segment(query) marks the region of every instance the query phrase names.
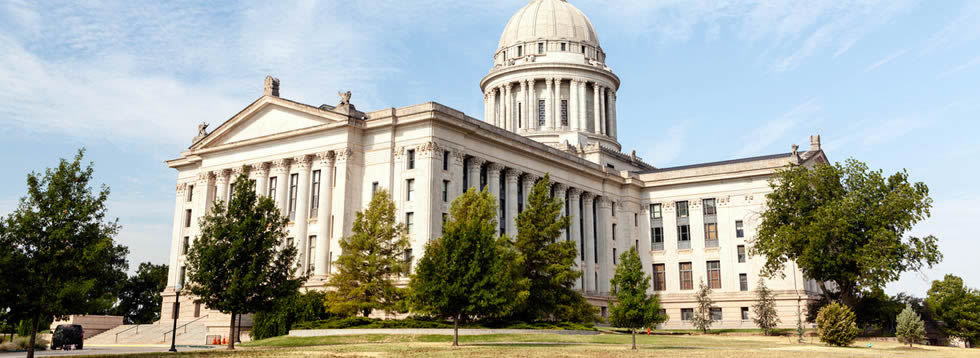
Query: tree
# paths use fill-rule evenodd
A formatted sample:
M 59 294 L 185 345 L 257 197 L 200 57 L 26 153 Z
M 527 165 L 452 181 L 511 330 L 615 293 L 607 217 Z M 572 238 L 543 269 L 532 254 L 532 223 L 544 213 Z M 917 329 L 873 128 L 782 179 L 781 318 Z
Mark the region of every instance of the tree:
M 497 235 L 496 200 L 485 190 L 478 193 L 472 188 L 451 203 L 449 218 L 443 227 L 443 236 L 428 243 L 410 282 L 411 304 L 416 311 L 454 320 L 454 333 L 453 346 L 458 346 L 458 324 L 473 317 L 498 318 L 506 316 L 528 297 L 528 281 L 520 276 L 521 257 L 507 237 Z
M 853 342 L 859 332 L 855 320 L 855 314 L 846 306 L 833 302 L 821 308 L 817 316 L 817 323 L 818 333 L 822 341 L 830 345 L 841 346 L 848 346 Z
M 288 334 L 289 330 L 297 323 L 304 322 L 310 322 L 325 319 L 332 317 L 324 304 L 327 298 L 326 292 L 315 290 L 310 290 L 303 293 L 296 292 L 292 295 L 279 298 L 270 310 L 257 312 L 253 317 L 253 325 L 251 333 L 252 339 L 259 340 Z
M 378 190 L 374 195 L 367 209 L 357 213 L 353 226 L 353 234 L 339 241 L 342 252 L 335 264 L 337 272 L 330 277 L 329 283 L 336 289 L 328 295 L 329 307 L 332 313 L 348 316 L 359 313 L 366 317 L 375 309 L 381 309 L 388 313 L 394 312 L 402 298 L 402 291 L 395 286 L 395 280 L 401 275 L 408 274 L 410 261 L 406 254 L 410 247 L 406 226 L 397 222 L 395 204 L 386 190 Z
M 780 322 L 775 306 L 775 294 L 766 286 L 764 279 L 760 278 L 758 282 L 756 291 L 757 299 L 757 303 L 753 306 L 753 310 L 755 317 L 753 320 L 760 329 L 762 329 L 765 335 L 770 335 L 774 329 Z
M 909 344 L 910 348 L 915 343 L 921 342 L 924 338 L 925 330 L 923 321 L 909 304 L 897 317 L 897 321 L 896 336 L 900 342 Z
M 646 294 L 651 282 L 650 276 L 644 274 L 642 264 L 636 249 L 632 248 L 620 256 L 620 263 L 617 267 L 613 278 L 610 283 L 612 287 L 613 294 L 616 298 L 616 302 L 611 305 L 610 322 L 613 326 L 628 328 L 632 335 L 632 349 L 636 351 L 636 330 L 643 327 L 652 327 L 667 320 L 660 313 L 659 296 Z
M 92 163 L 82 166 L 84 151 L 80 149 L 72 161 L 61 159 L 58 167 L 48 169 L 42 174 L 34 172 L 27 177 L 27 195 L 21 199 L 17 208 L 0 223 L 0 271 L 4 277 L 2 293 L 8 321 L 20 319 L 31 321 L 29 357 L 33 357 L 39 323 L 51 317 L 62 317 L 72 314 L 83 314 L 104 310 L 112 305 L 122 282 L 126 279 L 128 247 L 116 244 L 114 237 L 119 230 L 118 220 L 107 220 L 108 187 L 104 185 L 96 192 L 90 185 L 94 171 Z
M 931 267 L 941 261 L 942 256 L 938 249 L 936 237 L 905 237 L 913 225 L 929 216 L 932 203 L 927 187 L 923 182 L 910 183 L 906 170 L 885 178 L 881 170 L 871 171 L 865 163 L 850 158 L 843 164 L 818 164 L 814 167 L 792 166 L 779 171 L 769 180 L 774 191 L 767 195 L 767 209 L 764 213 L 750 253 L 766 258 L 762 273 L 768 277 L 785 276 L 784 264 L 794 260 L 804 275 L 818 283 L 829 300 L 835 286 L 840 302 L 854 308 L 858 294 L 863 289 L 879 288 L 899 278 L 901 273 Z
M 257 197 L 247 176 L 242 174 L 235 180 L 234 191 L 230 202 L 215 201 L 211 211 L 201 220 L 201 234 L 187 253 L 187 289 L 196 297 L 195 302 L 202 303 L 211 308 L 231 315 L 229 337 L 235 337 L 236 316 L 271 309 L 276 298 L 294 294 L 306 280 L 306 276 L 297 276 L 294 264 L 298 250 L 291 245 L 285 245 L 287 218 L 281 214 L 274 201 L 268 197 Z M 234 339 L 228 339 L 228 349 L 234 349 Z
M 113 308 L 113 314 L 122 315 L 126 324 L 146 324 L 154 322 L 160 319 L 160 310 L 162 303 L 161 292 L 166 288 L 168 273 L 168 264 L 156 265 L 149 262 L 145 262 L 140 264 L 135 275 L 129 277 L 123 285 L 119 295 L 119 300 L 117 306 Z
M 582 277 L 582 272 L 575 268 L 575 261 L 578 256 L 575 242 L 560 238 L 562 231 L 569 229 L 570 217 L 561 215 L 561 211 L 565 204 L 563 199 L 551 195 L 551 177 L 547 174 L 531 188 L 524 210 L 517 217 L 517 229 L 516 246 L 523 258 L 522 275 L 530 281 L 529 297 L 514 315 L 517 319 L 528 321 L 553 320 L 557 321 L 576 320 L 595 321 L 594 309 L 574 287 L 575 281 Z M 580 311 L 586 306 L 584 314 Z
M 703 333 L 707 333 L 713 322 L 710 311 L 714 303 L 714 301 L 709 297 L 712 291 L 710 287 L 706 285 L 702 279 L 699 279 L 699 288 L 696 294 L 697 307 L 692 318 L 692 324 Z
M 946 335 L 963 339 L 969 342 L 971 346 L 975 346 L 980 335 L 980 294 L 974 289 L 965 287 L 961 278 L 947 273 L 942 281 L 937 280 L 933 281 L 931 287 L 928 291 L 926 301 L 927 306 L 935 312 L 935 318 L 945 323 L 943 331 Z

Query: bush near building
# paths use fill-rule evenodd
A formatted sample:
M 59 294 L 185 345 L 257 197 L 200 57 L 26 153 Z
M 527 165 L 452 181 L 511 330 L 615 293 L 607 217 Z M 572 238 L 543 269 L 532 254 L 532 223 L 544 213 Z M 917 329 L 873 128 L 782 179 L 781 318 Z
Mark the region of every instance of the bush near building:
M 855 314 L 847 307 L 836 302 L 833 302 L 821 308 L 817 316 L 817 324 L 818 332 L 821 341 L 833 346 L 848 346 L 853 343 L 859 331 L 855 322 Z

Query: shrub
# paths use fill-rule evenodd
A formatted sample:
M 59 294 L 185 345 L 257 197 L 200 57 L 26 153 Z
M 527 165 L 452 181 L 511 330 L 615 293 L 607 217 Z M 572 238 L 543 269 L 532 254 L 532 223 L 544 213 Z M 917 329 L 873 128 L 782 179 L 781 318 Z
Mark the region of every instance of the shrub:
M 850 309 L 835 302 L 833 302 L 820 309 L 817 316 L 817 327 L 820 340 L 830 345 L 841 346 L 848 346 L 853 342 L 859 332 L 855 322 L 855 315 Z
M 298 323 L 322 320 L 331 317 L 324 305 L 326 293 L 318 291 L 308 291 L 308 292 L 281 299 L 275 305 L 273 309 L 267 312 L 257 312 L 253 320 L 252 338 L 257 340 L 284 335 Z
M 923 340 L 925 331 L 924 324 L 919 315 L 915 313 L 911 305 L 907 305 L 905 309 L 897 316 L 897 322 L 896 335 L 899 341 L 903 343 L 909 344 L 910 348 L 914 343 L 918 343 Z
M 0 352 L 26 351 L 29 347 L 30 337 L 15 337 L 12 341 L 0 344 Z M 49 343 L 48 341 L 38 336 L 35 343 L 35 350 L 44 350 L 48 347 Z

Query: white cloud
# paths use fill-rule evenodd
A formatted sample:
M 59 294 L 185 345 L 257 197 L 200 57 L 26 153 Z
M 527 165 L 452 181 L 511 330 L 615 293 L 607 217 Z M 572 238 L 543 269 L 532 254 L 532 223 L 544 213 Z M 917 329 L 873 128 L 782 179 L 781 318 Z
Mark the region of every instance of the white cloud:
M 784 140 L 787 134 L 804 122 L 818 120 L 817 115 L 821 108 L 816 99 L 810 99 L 785 113 L 778 118 L 766 122 L 762 125 L 749 131 L 743 138 L 742 142 L 746 144 L 735 154 L 735 157 L 747 157 L 762 154 L 763 150 L 780 140 Z M 806 150 L 805 146 L 802 150 Z
M 665 138 L 651 146 L 643 156 L 645 161 L 657 167 L 667 167 L 676 164 L 674 162 L 682 151 L 686 144 L 686 138 L 689 125 L 683 122 L 670 127 L 660 138 Z
M 980 2 L 976 1 L 965 1 L 963 7 L 957 12 L 959 16 L 949 23 L 930 37 L 924 49 L 926 53 L 962 45 L 978 39 L 980 39 L 980 26 L 977 25 L 978 18 L 980 18 Z
M 924 112 L 912 113 L 900 117 L 880 119 L 868 119 L 855 122 L 849 126 L 844 133 L 850 133 L 823 143 L 823 149 L 828 152 L 834 152 L 840 148 L 847 148 L 851 151 L 862 149 L 870 149 L 887 144 L 922 129 L 943 125 L 942 122 L 948 119 L 947 114 L 954 111 L 963 109 L 964 101 L 956 101 Z
M 897 58 L 902 56 L 908 52 L 908 49 L 903 49 L 894 52 L 888 55 L 876 62 L 868 66 L 865 70 L 865 72 L 869 72 L 874 70 L 879 67 L 896 59 Z
M 945 72 L 938 77 L 944 77 L 952 75 L 973 67 L 980 65 L 980 56 L 977 56 L 963 64 L 956 66 Z

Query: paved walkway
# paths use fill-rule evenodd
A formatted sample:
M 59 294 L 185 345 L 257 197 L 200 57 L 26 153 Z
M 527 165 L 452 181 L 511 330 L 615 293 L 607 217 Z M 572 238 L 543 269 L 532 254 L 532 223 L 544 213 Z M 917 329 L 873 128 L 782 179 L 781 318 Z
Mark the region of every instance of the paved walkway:
M 165 346 L 161 345 L 122 345 L 110 346 L 87 346 L 82 350 L 74 350 L 70 351 L 58 350 L 35 351 L 35 356 L 42 357 L 74 356 L 87 355 L 125 355 L 141 353 L 162 352 L 167 352 L 169 349 L 169 345 Z M 178 352 L 194 351 L 210 349 L 203 346 L 187 346 L 183 347 L 179 346 L 177 348 Z M 26 357 L 26 352 L 16 352 L 12 353 L 0 353 L 0 358 L 15 357 Z
M 303 337 L 326 336 L 357 335 L 382 334 L 389 335 L 453 335 L 453 328 L 445 329 L 323 329 L 289 330 L 289 336 Z M 507 334 L 547 334 L 570 335 L 598 335 L 599 331 L 583 330 L 545 330 L 523 329 L 459 329 L 459 336 L 478 335 Z

